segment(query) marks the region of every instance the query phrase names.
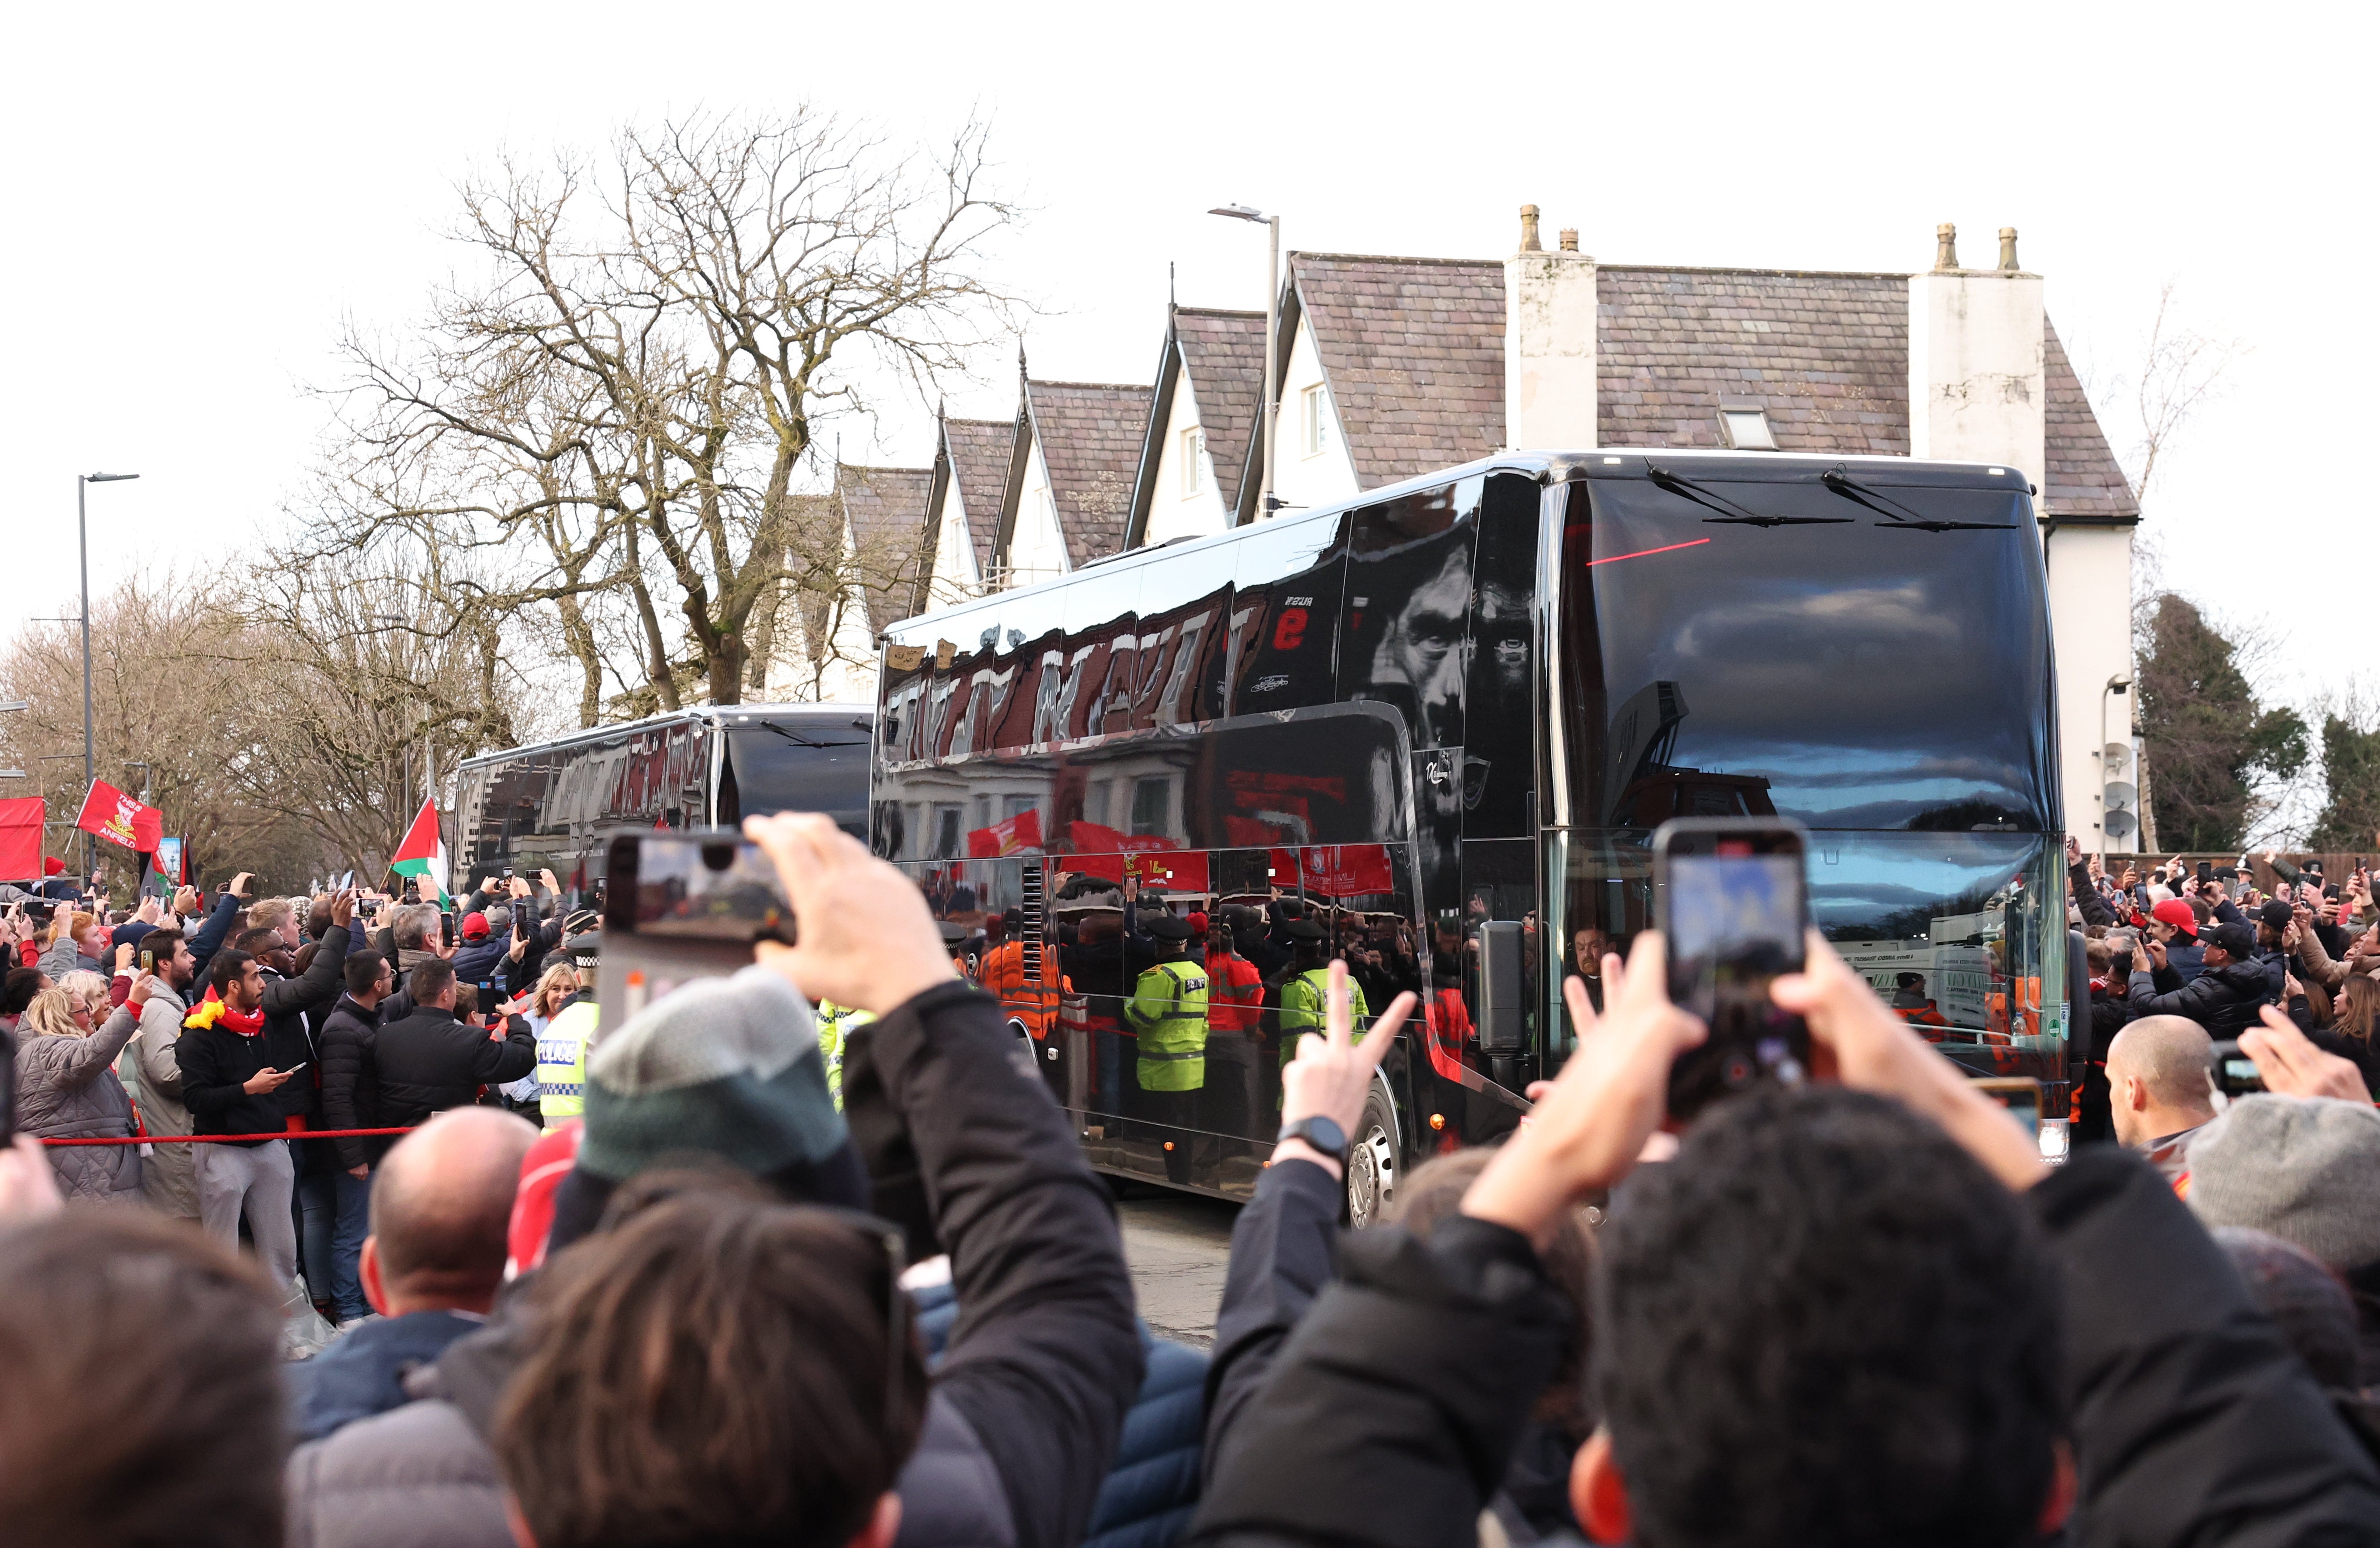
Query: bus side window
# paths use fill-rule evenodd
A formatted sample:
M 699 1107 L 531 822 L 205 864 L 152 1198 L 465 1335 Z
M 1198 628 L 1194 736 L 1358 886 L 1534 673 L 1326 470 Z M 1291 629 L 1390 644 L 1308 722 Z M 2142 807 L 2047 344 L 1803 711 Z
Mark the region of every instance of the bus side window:
M 1277 518 L 1237 543 L 1236 589 L 1227 622 L 1232 677 L 1232 715 L 1241 715 L 1328 704 L 1335 700 L 1335 650 L 1346 566 L 1345 533 L 1351 518 L 1343 516 L 1306 518 Z
M 1522 837 L 1536 831 L 1533 729 L 1543 717 L 1535 711 L 1536 575 L 1541 493 L 1535 480 L 1501 472 L 1489 477 L 1480 509 L 1469 629 L 1468 701 L 1472 711 L 1463 762 L 1464 832 L 1467 837 Z
M 1392 704 L 1404 714 L 1415 748 L 1460 748 L 1465 738 L 1465 631 L 1472 598 L 1473 542 L 1483 479 L 1469 480 L 1356 509 L 1353 521 L 1338 676 L 1338 696 L 1342 701 L 1372 700 Z

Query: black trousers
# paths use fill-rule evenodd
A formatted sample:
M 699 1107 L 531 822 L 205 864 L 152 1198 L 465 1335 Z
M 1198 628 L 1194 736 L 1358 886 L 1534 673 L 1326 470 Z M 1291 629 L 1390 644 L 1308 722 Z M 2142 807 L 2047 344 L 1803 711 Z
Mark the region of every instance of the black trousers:
M 1196 1090 L 1182 1091 L 1160 1091 L 1143 1089 L 1142 1098 L 1149 1123 L 1165 1126 L 1165 1131 L 1159 1136 L 1167 1147 L 1163 1152 L 1168 1181 L 1180 1185 L 1192 1180 L 1191 1131 L 1198 1127 L 1203 1091 Z

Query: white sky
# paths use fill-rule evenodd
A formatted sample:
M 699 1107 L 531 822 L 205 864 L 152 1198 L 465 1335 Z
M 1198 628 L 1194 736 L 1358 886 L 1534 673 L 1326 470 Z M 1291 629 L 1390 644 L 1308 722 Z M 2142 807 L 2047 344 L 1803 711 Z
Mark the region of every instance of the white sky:
M 1053 308 L 1028 340 L 1037 376 L 1145 382 L 1153 375 L 1170 261 L 1185 303 L 1261 306 L 1262 230 L 1202 213 L 1234 200 L 1283 213 L 1286 245 L 1305 249 L 1497 258 L 1514 246 L 1523 201 L 1610 262 L 1891 270 L 1928 266 L 1937 221 L 1957 221 L 1967 262 L 1992 262 L 1996 227 L 2014 224 L 2070 349 L 2102 379 L 2131 370 L 2161 282 L 2177 279 L 2189 323 L 2254 346 L 2154 490 L 2148 527 L 2168 584 L 2288 636 L 2274 687 L 2293 699 L 2341 682 L 2361 644 L 2361 608 L 2329 630 L 2324 615 L 2380 557 L 2370 485 L 2320 444 L 2366 429 L 2374 323 L 2347 269 L 2375 254 L 2365 140 L 2371 15 L 2347 7 L 2270 26 L 2236 8 L 1539 5 L 1113 6 L 516 6 L 35 8 L 12 23 L 0 109 L 9 148 L 0 290 L 7 299 L 0 420 L 12 602 L 0 625 L 73 602 L 75 472 L 136 470 L 143 481 L 93 491 L 94 589 L 135 563 L 268 550 L 324 421 L 303 385 L 329 378 L 328 347 L 345 316 L 393 328 L 420 312 L 430 286 L 473 260 L 443 238 L 459 176 L 501 148 L 597 147 L 625 116 L 818 104 L 874 117 L 893 139 L 930 140 L 977 106 L 995 120 L 995 152 L 1033 215 L 1007 245 L 1000 278 Z M 929 408 L 918 404 L 844 455 L 921 465 L 930 457 Z M 1014 348 L 997 349 L 953 408 L 990 418 L 1013 412 Z M 2119 450 L 2131 427 L 2100 405 Z

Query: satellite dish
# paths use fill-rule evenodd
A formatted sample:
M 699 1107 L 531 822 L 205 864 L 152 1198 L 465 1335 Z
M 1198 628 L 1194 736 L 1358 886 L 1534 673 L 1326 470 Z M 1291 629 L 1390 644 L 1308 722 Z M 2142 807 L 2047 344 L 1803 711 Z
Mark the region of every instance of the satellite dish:
M 2110 812 L 2136 808 L 2138 801 L 2137 788 L 2130 783 L 2119 781 L 2111 781 L 2105 787 L 2105 805 Z
M 2104 771 L 2110 777 L 2125 772 L 2129 766 L 2131 759 L 2131 750 L 2126 742 L 2111 741 L 2106 745 L 2103 754 Z
M 2132 812 L 2120 810 L 2110 810 L 2105 814 L 2104 824 L 2106 833 L 2112 838 L 2121 839 L 2130 836 L 2138 825 Z

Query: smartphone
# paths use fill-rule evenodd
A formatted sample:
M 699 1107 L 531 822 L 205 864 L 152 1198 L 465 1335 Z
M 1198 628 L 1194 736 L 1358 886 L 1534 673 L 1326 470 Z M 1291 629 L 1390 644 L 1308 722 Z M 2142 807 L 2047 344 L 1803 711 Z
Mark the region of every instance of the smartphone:
M 442 945 L 452 946 L 455 942 L 455 917 L 451 911 L 442 911 L 440 916 Z
M 2213 871 L 2212 862 L 2205 860 L 2196 861 L 2195 873 L 2197 882 L 2202 885 L 2211 879 Z
M 153 971 L 154 953 L 151 950 L 141 950 L 138 956 L 139 971 L 143 975 L 149 975 Z
M 2039 1136 L 2044 1099 L 2042 1083 L 2036 1079 L 2018 1077 L 1970 1078 L 1970 1086 L 1996 1101 L 2031 1135 Z
M 2214 1088 L 2230 1098 L 2263 1092 L 2266 1090 L 2264 1079 L 2253 1060 L 2242 1052 L 2238 1041 L 2217 1042 L 2211 1046 L 2209 1056 L 2209 1075 Z
M 1797 1084 L 1806 1078 L 1810 1056 L 1809 1031 L 1800 1018 L 1777 1008 L 1768 991 L 1775 977 L 1803 969 L 1808 917 L 1805 833 L 1797 823 L 1771 818 L 1673 819 L 1653 835 L 1655 922 L 1668 943 L 1670 997 L 1710 1028 L 1706 1042 L 1678 1058 L 1670 1071 L 1668 1098 L 1670 1116 L 1685 1123 L 1711 1103 L 1763 1084 Z
M 793 913 L 771 860 L 732 828 L 627 833 L 613 837 L 608 848 L 602 909 L 603 953 L 599 966 L 598 1003 L 627 1016 L 691 979 L 729 975 L 753 961 L 755 944 L 764 940 L 791 945 L 795 939 Z
M 301 1061 L 284 1071 L 277 1072 L 286 1075 L 293 1076 L 298 1072 L 307 1067 L 310 1061 Z

